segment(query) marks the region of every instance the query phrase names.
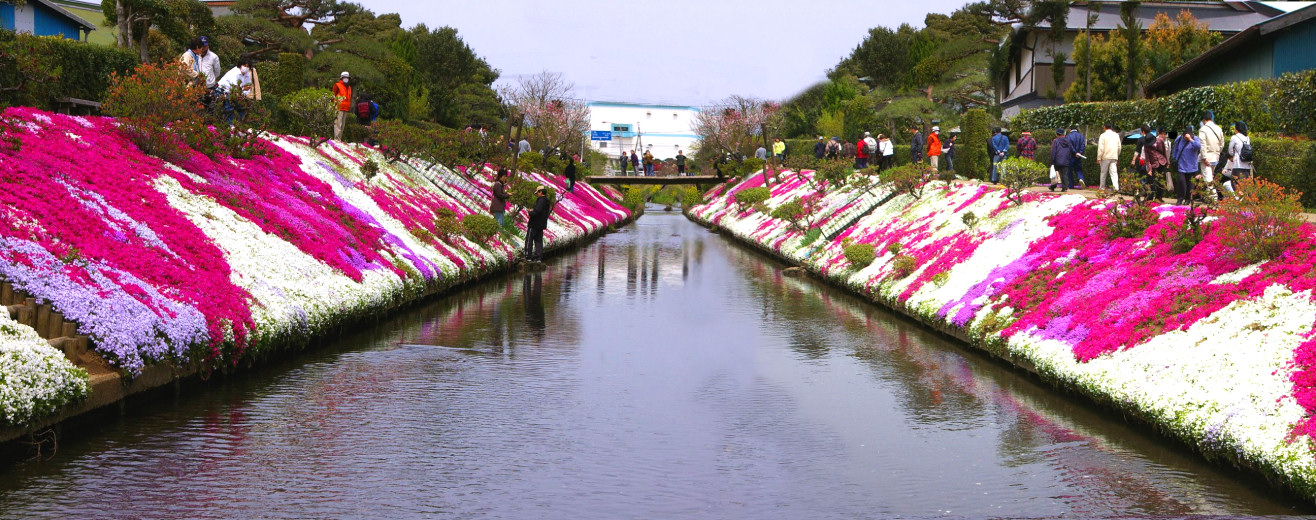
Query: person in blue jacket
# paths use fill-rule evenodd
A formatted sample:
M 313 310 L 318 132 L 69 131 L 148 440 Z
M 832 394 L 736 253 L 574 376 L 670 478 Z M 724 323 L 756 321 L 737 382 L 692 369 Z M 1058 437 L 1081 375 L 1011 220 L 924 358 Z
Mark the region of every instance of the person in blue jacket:
M 1077 127 L 1073 127 L 1066 137 L 1072 153 L 1075 157 L 1071 165 L 1073 171 L 1073 175 L 1078 183 L 1072 186 L 1076 188 L 1085 188 L 1087 186 L 1082 167 L 1084 157 L 1076 157 L 1086 153 L 1086 145 L 1085 136 L 1081 133 Z
M 1190 124 L 1174 143 L 1171 154 L 1175 161 L 1177 168 L 1175 187 L 1177 200 L 1176 205 L 1188 204 L 1191 198 L 1191 180 L 1199 174 L 1201 142 L 1195 138 L 1195 134 Z
M 997 171 L 996 164 L 1002 161 L 1006 158 L 1010 145 L 1009 138 L 1003 134 L 1000 126 L 993 128 L 993 134 L 988 143 L 991 156 L 990 179 L 991 183 L 999 183 L 999 176 Z
M 1067 191 L 1074 183 L 1073 171 L 1071 166 L 1076 159 L 1073 155 L 1068 138 L 1064 134 L 1064 128 L 1057 128 L 1056 137 L 1051 144 L 1051 164 L 1057 173 L 1058 183 L 1053 182 L 1049 189 L 1053 192 L 1059 183 L 1062 191 Z

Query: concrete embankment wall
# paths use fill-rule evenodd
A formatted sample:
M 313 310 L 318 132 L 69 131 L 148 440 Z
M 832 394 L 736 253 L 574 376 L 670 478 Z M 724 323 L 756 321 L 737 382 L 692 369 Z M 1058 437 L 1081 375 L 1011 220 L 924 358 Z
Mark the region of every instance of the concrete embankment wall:
M 110 119 L 72 117 L 26 109 L 10 109 L 2 113 L 20 129 L 18 147 L 0 147 L 0 298 L 6 312 L 0 312 L 0 441 L 14 439 L 137 393 L 185 378 L 250 366 L 455 286 L 512 267 L 523 240 L 505 233 L 478 243 L 439 218 L 447 209 L 457 216 L 488 213 L 492 170 L 453 170 L 443 166 L 392 162 L 369 147 L 331 142 L 316 147 L 301 137 L 270 136 L 265 154 L 246 159 L 206 156 L 183 148 L 167 161 L 141 154 Z M 562 191 L 545 234 L 546 250 L 567 248 L 633 218 L 616 196 L 583 184 L 566 194 L 564 178 L 531 172 L 527 179 Z
M 1261 475 L 1276 486 L 1316 500 L 1316 453 L 1309 430 L 1313 406 L 1312 338 L 1316 309 L 1312 296 L 1316 278 L 1316 230 L 1307 225 L 1302 240 L 1279 258 L 1250 266 L 1236 262 L 1214 229 L 1189 252 L 1175 252 L 1173 243 L 1184 222 L 1183 207 L 1157 206 L 1158 219 L 1140 237 L 1111 238 L 1109 204 L 1075 195 L 1027 194 L 1022 205 L 1006 199 L 1002 190 L 986 186 L 932 182 L 919 195 L 895 193 L 885 186 L 852 184 L 819 195 L 806 174 L 783 173 L 770 188 L 772 197 L 756 209 L 735 204 L 735 192 L 765 185 L 761 174 L 716 188 L 686 214 L 692 219 L 983 350 L 1064 389 L 1086 396 L 1193 448 L 1207 458 Z M 794 199 L 816 208 L 809 218 L 793 223 L 770 217 L 771 210 Z M 852 244 L 873 244 L 877 257 L 867 266 L 852 265 L 843 249 Z

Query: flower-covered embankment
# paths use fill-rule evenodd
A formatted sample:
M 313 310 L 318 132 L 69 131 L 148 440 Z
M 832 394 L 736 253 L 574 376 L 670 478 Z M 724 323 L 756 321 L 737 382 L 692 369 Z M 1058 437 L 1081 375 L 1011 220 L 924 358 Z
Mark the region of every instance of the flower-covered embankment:
M 61 407 L 86 397 L 88 392 L 88 375 L 83 369 L 73 366 L 60 351 L 53 348 L 31 328 L 14 321 L 0 308 L 0 424 L 18 424 L 55 412 Z
M 180 150 L 173 163 L 144 154 L 121 135 L 113 119 L 66 116 L 13 107 L 2 114 L 19 129 L 17 147 L 0 146 L 0 278 L 59 311 L 93 341 L 96 352 L 131 375 L 154 363 L 224 365 L 306 341 L 307 336 L 368 312 L 374 312 L 509 264 L 520 248 L 520 239 L 504 233 L 483 243 L 438 229 L 437 218 L 444 208 L 458 217 L 487 211 L 492 171 L 459 173 L 442 166 L 393 163 L 369 147 L 330 142 L 315 148 L 302 138 L 269 135 L 267 154 L 243 160 Z M 616 201 L 584 184 L 578 184 L 555 208 L 545 238 L 549 248 L 581 239 L 631 216 Z M 562 187 L 562 179 L 551 175 L 529 174 L 534 181 Z M 377 172 L 362 173 L 366 160 L 381 165 Z
M 793 261 L 830 280 L 968 340 L 1060 384 L 1129 413 L 1200 449 L 1207 457 L 1244 465 L 1312 498 L 1316 498 L 1315 422 L 1316 400 L 1316 228 L 1304 224 L 1303 238 L 1274 260 L 1242 266 L 1213 230 L 1189 251 L 1177 254 L 1172 244 L 1184 221 L 1184 208 L 1164 204 L 1155 208 L 1159 218 L 1139 237 L 1114 239 L 1107 231 L 1109 201 L 1089 200 L 1077 195 L 1025 194 L 1022 206 L 1007 200 L 1001 190 L 977 185 L 934 182 L 924 188 L 921 197 L 894 193 L 889 186 L 852 184 L 825 193 L 811 233 L 765 214 L 787 201 L 817 194 L 809 183 L 789 181 L 797 174 L 785 173 L 760 211 L 737 207 L 734 192 L 764 183 L 761 175 L 710 192 L 704 203 L 689 210 L 690 217 Z M 868 266 L 852 267 L 843 252 L 846 244 L 873 244 L 877 258 Z

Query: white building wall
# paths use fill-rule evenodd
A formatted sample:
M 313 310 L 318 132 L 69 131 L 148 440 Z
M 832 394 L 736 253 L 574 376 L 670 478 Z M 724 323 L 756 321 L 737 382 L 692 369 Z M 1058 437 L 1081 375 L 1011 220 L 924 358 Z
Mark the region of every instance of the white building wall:
M 691 146 L 697 141 L 693 128 L 698 111 L 696 107 L 596 102 L 590 104 L 590 130 L 613 130 L 615 125 L 627 125 L 630 129 L 629 135 L 614 133 L 613 141 L 591 141 L 591 147 L 615 160 L 623 150 L 628 155 L 633 148 L 641 156 L 644 150 L 650 150 L 657 159 L 675 158 L 679 149 L 690 155 Z

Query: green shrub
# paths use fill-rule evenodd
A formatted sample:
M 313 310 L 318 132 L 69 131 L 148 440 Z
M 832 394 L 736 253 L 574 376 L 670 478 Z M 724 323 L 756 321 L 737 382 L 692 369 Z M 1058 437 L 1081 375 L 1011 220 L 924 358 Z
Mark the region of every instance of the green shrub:
M 297 53 L 280 53 L 275 66 L 270 68 L 277 71 L 272 82 L 264 82 L 270 85 L 272 93 L 279 96 L 295 93 L 304 87 L 307 67 L 307 60 L 304 55 Z
M 889 253 L 893 255 L 897 255 L 901 252 L 902 248 L 901 244 L 897 242 L 891 242 L 886 248 Z
M 780 220 L 786 221 L 795 226 L 798 221 L 804 216 L 804 208 L 798 197 L 780 205 L 771 211 L 770 217 Z
M 413 228 L 408 231 L 419 241 L 423 243 L 429 243 L 434 241 L 434 235 L 429 231 L 423 228 Z
M 435 162 L 434 152 L 434 139 L 425 131 L 415 126 L 400 121 L 390 120 L 384 120 L 375 122 L 373 126 L 376 141 L 380 144 L 391 163 L 400 160 L 406 157 L 428 162 Z
M 645 203 L 646 191 L 641 187 L 626 187 L 621 204 L 633 213 L 638 213 L 644 209 Z
M 899 255 L 894 258 L 892 262 L 893 271 L 897 278 L 904 278 L 910 276 L 917 268 L 917 262 L 912 256 L 906 255 Z
M 1148 227 L 1156 222 L 1159 214 L 1144 200 L 1122 198 L 1113 202 L 1107 209 L 1109 220 L 1107 224 L 1107 233 L 1110 238 L 1139 238 L 1143 237 Z
M 312 140 L 312 144 L 317 146 L 332 137 L 334 123 L 336 116 L 337 106 L 334 96 L 331 91 L 321 88 L 306 88 L 298 91 L 281 99 L 281 109 L 286 112 L 290 128 L 295 134 L 307 137 Z
M 499 232 L 499 227 L 497 221 L 491 216 L 480 214 L 471 214 L 461 218 L 461 226 L 464 235 L 471 240 L 479 244 L 485 244 L 495 235 Z
M 103 101 L 113 75 L 126 75 L 139 64 L 136 53 L 120 49 L 52 36 L 42 37 L 0 29 L 0 87 L 20 87 L 15 90 L 0 89 L 0 105 L 30 105 L 46 110 L 55 110 L 57 98 L 68 97 L 93 101 Z M 22 77 L 34 72 L 39 75 L 38 81 L 24 81 Z
M 883 174 L 883 181 L 889 184 L 896 193 L 910 195 L 916 199 L 920 199 L 924 188 L 929 178 L 934 172 L 925 165 L 919 164 L 910 164 L 892 169 Z
M 367 159 L 360 167 L 360 172 L 367 180 L 374 179 L 372 178 L 379 173 L 379 164 L 372 159 Z
M 525 172 L 537 172 L 541 171 L 544 164 L 544 159 L 542 155 L 534 151 L 520 154 L 517 159 L 517 170 Z
M 1223 245 L 1230 247 L 1236 260 L 1249 264 L 1278 257 L 1286 249 L 1301 238 L 1302 210 L 1298 193 L 1268 181 L 1259 179 L 1244 179 L 1239 181 L 1236 197 L 1228 197 L 1220 204 L 1222 217 L 1216 225 L 1217 232 Z
M 765 187 L 755 187 L 753 188 L 748 188 L 737 191 L 734 196 L 735 203 L 739 206 L 741 212 L 748 211 L 753 205 L 763 203 L 772 197 L 769 189 Z
M 682 196 L 682 206 L 687 209 L 692 208 L 702 203 L 702 194 L 697 187 L 687 186 Z
M 845 246 L 843 250 L 843 254 L 852 267 L 857 270 L 866 267 L 876 259 L 875 248 L 872 244 L 860 243 L 856 243 Z
M 434 222 L 435 234 L 437 237 L 445 242 L 449 242 L 457 236 L 464 233 L 464 227 L 462 221 L 459 221 L 451 210 L 442 209 L 436 212 L 436 217 Z
M 986 177 L 990 163 L 987 147 L 988 141 L 991 137 L 990 128 L 990 117 L 983 109 L 972 109 L 967 112 L 961 125 L 962 133 L 956 142 L 955 151 L 955 168 L 958 173 L 966 178 L 973 179 L 982 179 Z
M 964 225 L 970 229 L 975 228 L 978 223 L 978 218 L 972 211 L 968 211 L 962 216 L 961 220 Z
M 837 159 L 835 160 L 824 160 L 817 165 L 817 169 L 814 174 L 811 180 L 811 185 L 818 191 L 823 191 L 831 187 L 838 187 L 843 186 L 846 182 L 854 173 L 853 165 L 853 161 L 848 159 Z
M 819 228 L 812 228 L 806 233 L 801 242 L 801 246 L 806 246 L 811 244 L 818 240 L 822 235 L 822 230 Z
M 753 174 L 763 169 L 765 164 L 765 161 L 761 159 L 751 157 L 744 160 L 738 168 L 737 167 L 738 174 L 744 176 Z
M 1007 198 L 1019 205 L 1023 205 L 1023 195 L 1028 187 L 1032 187 L 1035 183 L 1048 179 L 1049 172 L 1047 167 L 1036 161 L 1016 157 L 1007 159 L 996 165 L 999 177 Z

